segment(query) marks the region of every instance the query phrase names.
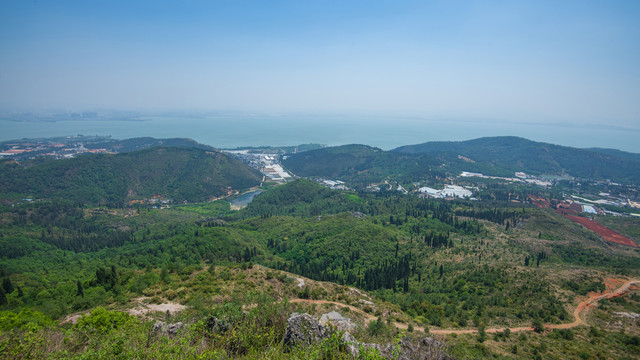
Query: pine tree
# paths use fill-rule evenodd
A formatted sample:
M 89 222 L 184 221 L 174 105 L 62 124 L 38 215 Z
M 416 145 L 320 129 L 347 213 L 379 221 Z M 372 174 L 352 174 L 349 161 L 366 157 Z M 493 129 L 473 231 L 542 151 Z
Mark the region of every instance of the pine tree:
M 11 278 L 4 278 L 2 286 L 3 288 L 7 294 L 11 294 L 14 290 L 14 287 L 10 279 Z
M 544 331 L 544 325 L 541 319 L 537 317 L 532 321 L 532 326 L 534 329 L 534 331 L 540 333 Z
M 0 287 L 0 305 L 6 305 L 8 303 L 6 295 L 4 290 L 5 289 Z
M 78 281 L 77 279 L 77 296 L 84 297 L 84 293 L 82 284 L 79 279 Z

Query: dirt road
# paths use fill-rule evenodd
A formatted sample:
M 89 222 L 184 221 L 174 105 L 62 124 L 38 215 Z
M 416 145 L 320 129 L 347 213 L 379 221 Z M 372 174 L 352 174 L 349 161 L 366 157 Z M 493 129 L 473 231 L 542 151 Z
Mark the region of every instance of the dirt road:
M 605 299 L 621 296 L 630 291 L 632 286 L 636 285 L 640 285 L 640 280 L 636 279 L 628 280 L 615 289 L 608 287 L 616 281 L 608 278 L 605 282 L 608 288 L 603 294 L 596 294 L 592 293 L 589 297 L 578 304 L 573 313 L 574 321 L 570 323 L 562 324 L 544 324 L 545 329 L 567 329 L 586 324 L 583 317 L 587 310 L 599 301 Z M 365 317 L 365 326 L 372 320 L 376 320 L 377 317 L 353 306 L 337 302 L 322 300 L 293 299 L 289 302 L 296 303 L 325 304 L 334 305 L 343 308 L 347 308 L 352 311 L 361 314 Z M 430 334 L 464 334 L 477 333 L 478 329 L 430 329 Z M 517 327 L 513 328 L 509 328 L 511 332 L 530 331 L 534 331 L 533 327 Z M 490 328 L 486 329 L 486 333 L 493 333 L 505 331 L 506 327 L 500 327 L 498 328 Z M 396 322 L 394 325 L 400 329 L 406 329 L 409 327 L 405 324 Z M 423 331 L 424 327 L 416 326 L 413 329 Z

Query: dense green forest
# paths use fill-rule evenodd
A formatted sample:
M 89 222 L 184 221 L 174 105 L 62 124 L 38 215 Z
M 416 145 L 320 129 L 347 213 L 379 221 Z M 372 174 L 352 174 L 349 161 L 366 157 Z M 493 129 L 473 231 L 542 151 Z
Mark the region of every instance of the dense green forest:
M 127 200 L 150 198 L 156 195 L 178 202 L 186 201 L 202 201 L 228 194 L 231 189 L 240 190 L 259 185 L 262 177 L 257 171 L 250 168 L 238 160 L 216 151 L 209 151 L 191 148 L 165 148 L 161 147 L 113 155 L 101 155 L 81 156 L 71 159 L 20 164 L 8 161 L 0 163 L 0 185 L 5 195 L 15 194 L 36 199 L 60 199 L 69 200 L 79 204 L 106 205 L 113 207 L 122 207 Z
M 477 314 L 477 306 L 491 304 L 501 311 L 512 312 L 503 303 L 507 298 L 518 299 L 517 291 L 533 291 L 550 303 L 543 306 L 518 310 L 523 319 L 539 316 L 551 321 L 565 320 L 567 314 L 532 270 L 513 271 L 513 265 L 524 265 L 525 258 L 538 259 L 538 263 L 578 260 L 576 250 L 569 247 L 550 251 L 542 258 L 528 247 L 490 250 L 490 243 L 507 223 L 516 224 L 541 211 L 533 208 L 488 208 L 470 204 L 463 206 L 443 201 L 422 199 L 393 193 L 371 194 L 345 193 L 326 189 L 310 181 L 300 180 L 260 195 L 243 211 L 206 221 L 199 221 L 204 215 L 181 210 L 123 210 L 120 214 L 79 209 L 71 203 L 53 202 L 31 203 L 3 208 L 2 249 L 2 271 L 20 285 L 23 296 L 11 295 L 9 305 L 16 308 L 26 304 L 38 307 L 54 316 L 95 305 L 110 296 L 118 297 L 119 289 L 136 292 L 143 288 L 134 275 L 137 269 L 166 268 L 172 271 L 205 263 L 232 263 L 255 262 L 315 279 L 349 285 L 373 291 L 419 316 L 426 313 L 415 308 L 415 302 L 433 306 L 442 306 L 455 298 L 456 308 L 421 321 L 439 326 L 443 320 L 463 326 Z M 85 294 L 92 294 L 94 288 L 103 288 L 96 300 L 90 295 L 79 304 L 67 298 L 75 294 L 77 280 L 84 284 Z M 95 271 L 112 268 L 123 276 L 106 286 Z M 632 274 L 640 264 L 636 258 L 616 259 L 621 271 Z M 443 259 L 444 253 L 465 258 L 469 261 L 451 262 Z M 604 256 L 605 251 L 590 247 L 591 256 Z M 525 279 L 530 289 L 512 285 Z M 498 291 L 486 291 L 499 283 Z M 513 296 L 504 296 L 506 291 L 514 291 Z M 493 257 L 483 262 L 482 255 Z M 478 266 L 489 267 L 479 272 Z
M 513 172 L 522 171 L 532 174 L 567 174 L 575 177 L 602 180 L 608 179 L 623 183 L 638 184 L 637 180 L 640 176 L 640 161 L 637 155 L 620 151 L 608 149 L 580 149 L 533 141 L 516 137 L 489 137 L 456 142 L 428 142 L 423 144 L 403 146 L 392 151 L 409 154 L 424 154 L 454 162 L 459 162 L 457 156 L 462 155 L 476 162 L 490 165 Z
M 463 358 L 484 358 L 491 355 L 520 357 L 516 354 L 567 354 L 558 349 L 570 332 L 487 338 L 485 327 L 521 327 L 572 322 L 572 307 L 577 296 L 604 290 L 604 277 L 639 277 L 640 257 L 637 250 L 604 244 L 596 235 L 547 209 L 540 209 L 524 201 L 532 190 L 511 185 L 485 183 L 478 194 L 479 201 L 425 199 L 384 189 L 378 192 L 330 190 L 311 180 L 299 179 L 281 186 L 273 186 L 255 198 L 244 210 L 232 211 L 225 200 L 156 208 L 122 206 L 134 188 L 137 195 L 151 196 L 163 191 L 196 201 L 221 189 L 220 181 L 233 181 L 234 187 L 255 185 L 260 177 L 221 154 L 194 149 L 156 148 L 112 156 L 85 156 L 54 164 L 29 166 L 4 163 L 3 182 L 21 174 L 30 178 L 7 191 L 26 194 L 20 186 L 40 191 L 33 202 L 15 200 L 8 193 L 0 206 L 0 351 L 4 357 L 18 356 L 28 346 L 41 350 L 58 345 L 57 357 L 110 357 L 114 353 L 150 357 L 154 352 L 170 358 L 172 350 L 202 356 L 258 357 L 263 351 L 274 351 L 273 358 L 287 357 L 279 340 L 293 310 L 317 311 L 288 303 L 286 299 L 329 299 L 361 308 L 364 313 L 384 319 L 356 334 L 366 339 L 391 342 L 398 334 L 393 321 L 426 329 L 483 329 L 478 336 L 445 337 L 450 344 L 449 352 Z M 178 318 L 188 324 L 181 341 L 205 344 L 195 348 L 178 342 L 160 343 L 148 336 L 132 336 L 134 332 L 148 334 L 153 324 L 125 314 L 143 298 L 152 303 L 174 302 L 189 308 Z M 639 331 L 632 327 L 628 335 L 577 328 L 585 347 L 596 352 L 600 340 L 608 338 L 607 354 L 636 350 Z M 203 332 L 202 321 L 212 314 L 228 320 L 237 331 L 226 338 Z M 43 334 L 59 334 L 57 324 L 70 314 L 92 313 L 74 325 L 63 325 L 68 330 L 63 346 Z M 318 350 L 349 357 L 339 343 L 318 345 Z M 359 172 L 358 161 L 343 160 L 344 177 Z M 638 222 L 609 220 L 634 236 Z M 121 175 L 121 182 L 106 183 L 98 181 L 103 171 Z M 220 187 L 198 183 L 205 168 Z M 100 345 L 128 338 L 130 349 Z M 386 161 L 401 163 L 410 156 L 390 154 Z M 635 300 L 625 305 L 627 311 L 640 311 Z M 311 280 L 306 286 L 297 286 L 297 276 Z M 368 155 L 383 151 L 371 148 L 360 149 Z M 342 161 L 343 151 L 326 155 Z M 60 174 L 47 183 L 44 173 Z M 500 344 L 510 344 L 507 354 L 501 353 Z M 238 331 L 249 331 L 247 338 L 237 338 Z M 258 304 L 243 313 L 243 304 Z M 264 315 L 278 320 L 264 324 Z M 365 292 L 370 298 L 353 298 Z M 402 165 L 396 169 L 399 174 L 407 169 Z
M 191 139 L 185 138 L 174 138 L 158 139 L 150 137 L 141 137 L 122 140 L 112 139 L 114 140 L 97 141 L 86 146 L 86 147 L 95 149 L 102 148 L 118 153 L 129 152 L 147 149 L 157 147 L 188 148 L 193 148 L 210 151 L 215 150 L 213 147 L 199 143 Z
M 322 177 L 332 179 L 348 180 L 352 183 L 360 185 L 367 185 L 373 182 L 381 182 L 392 177 L 401 182 L 409 182 L 416 179 L 441 177 L 445 175 L 438 167 L 441 163 L 431 156 L 418 156 L 389 152 L 363 145 L 347 145 L 343 146 L 323 148 L 290 155 L 282 163 L 296 175 L 307 177 Z

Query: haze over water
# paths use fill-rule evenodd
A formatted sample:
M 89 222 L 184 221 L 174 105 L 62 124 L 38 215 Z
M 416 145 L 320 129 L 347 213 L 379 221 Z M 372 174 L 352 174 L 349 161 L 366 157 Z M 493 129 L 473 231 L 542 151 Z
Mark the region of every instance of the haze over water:
M 287 115 L 225 114 L 221 115 L 191 116 L 147 116 L 138 121 L 125 120 L 33 121 L 15 122 L 0 119 L 0 140 L 41 137 L 79 135 L 110 135 L 118 139 L 148 136 L 159 138 L 180 137 L 191 138 L 199 142 L 219 148 L 271 145 L 276 146 L 318 143 L 331 146 L 356 143 L 379 147 L 386 150 L 400 146 L 432 141 L 457 141 L 489 136 L 518 136 L 533 140 L 580 148 L 593 147 L 613 148 L 640 154 L 640 130 L 597 125 L 577 126 L 569 124 L 514 123 L 486 120 L 435 120 L 420 118 L 372 116 L 291 114 Z
M 498 1 L 469 0 L 460 2 L 432 0 L 304 1 L 117 1 L 69 1 L 2 1 L 0 9 L 0 114 L 37 112 L 43 109 L 136 109 L 145 114 L 210 114 L 206 116 L 155 117 L 143 122 L 78 120 L 51 123 L 3 121 L 0 115 L 0 139 L 76 134 L 111 135 L 119 139 L 137 136 L 186 137 L 217 147 L 256 145 L 287 145 L 311 142 L 327 144 L 361 143 L 386 148 L 437 140 L 464 140 L 486 136 L 511 135 L 576 147 L 608 147 L 640 153 L 640 71 L 640 1 L 618 0 L 609 1 L 547 0 Z

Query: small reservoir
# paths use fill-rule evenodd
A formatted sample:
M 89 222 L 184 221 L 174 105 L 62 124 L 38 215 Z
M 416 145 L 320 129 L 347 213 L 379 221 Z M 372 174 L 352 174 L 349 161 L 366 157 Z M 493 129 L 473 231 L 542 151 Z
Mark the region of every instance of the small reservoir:
M 231 210 L 239 210 L 247 206 L 254 198 L 256 196 L 264 192 L 260 190 L 256 190 L 256 191 L 249 192 L 242 195 L 230 201 Z

